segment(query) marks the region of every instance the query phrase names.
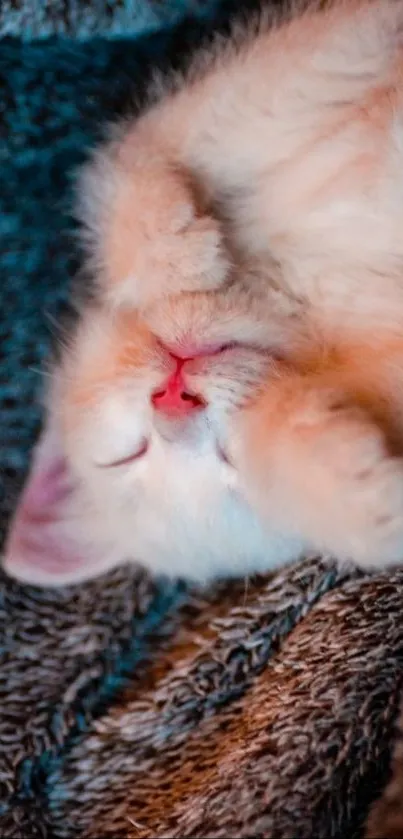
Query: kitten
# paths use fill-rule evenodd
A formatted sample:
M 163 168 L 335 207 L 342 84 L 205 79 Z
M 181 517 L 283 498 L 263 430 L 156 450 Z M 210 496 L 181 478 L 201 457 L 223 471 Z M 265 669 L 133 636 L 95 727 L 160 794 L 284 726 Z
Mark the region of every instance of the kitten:
M 400 562 L 403 556 L 403 461 L 400 455 L 403 425 L 403 1 L 365 0 L 306 10 L 242 36 L 198 59 L 187 75 L 154 100 L 140 118 L 121 124 L 83 172 L 80 208 L 98 292 L 96 303 L 87 306 L 55 377 L 49 398 L 48 419 L 8 539 L 4 566 L 13 575 L 32 582 L 57 584 L 91 577 L 124 560 L 138 560 L 154 570 L 205 581 L 213 577 L 267 570 L 315 549 L 369 566 Z

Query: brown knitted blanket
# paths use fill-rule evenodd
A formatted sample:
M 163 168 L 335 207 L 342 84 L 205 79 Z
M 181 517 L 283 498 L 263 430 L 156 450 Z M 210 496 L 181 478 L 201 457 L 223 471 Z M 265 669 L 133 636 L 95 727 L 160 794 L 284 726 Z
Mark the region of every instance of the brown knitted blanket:
M 369 807 L 387 781 L 389 756 L 402 672 L 403 652 L 403 623 L 401 619 L 403 572 L 366 577 L 351 570 L 338 571 L 332 563 L 311 559 L 276 574 L 272 578 L 219 586 L 203 596 L 163 584 L 159 589 L 135 570 L 124 569 L 79 589 L 56 592 L 23 589 L 4 580 L 1 604 L 1 633 L 4 646 L 0 670 L 0 774 L 3 799 L 0 833 L 1 837 L 126 837 L 271 837 L 281 839 L 360 836 Z M 381 832 L 378 837 L 403 835 Z

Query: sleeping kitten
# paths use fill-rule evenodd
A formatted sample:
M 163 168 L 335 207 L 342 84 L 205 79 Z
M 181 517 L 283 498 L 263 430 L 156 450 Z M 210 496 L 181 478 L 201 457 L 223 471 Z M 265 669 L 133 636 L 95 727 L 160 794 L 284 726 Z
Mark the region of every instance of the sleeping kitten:
M 13 575 L 32 582 L 57 584 L 91 577 L 126 559 L 138 560 L 154 570 L 204 581 L 219 575 L 241 575 L 269 569 L 310 550 L 323 550 L 368 566 L 399 562 L 403 557 L 403 461 L 400 457 L 403 423 L 403 0 L 339 3 L 322 11 L 313 8 L 244 36 L 202 58 L 137 120 L 124 122 L 86 168 L 81 183 L 81 216 L 86 228 L 92 267 L 98 282 L 98 301 L 87 308 L 56 375 L 49 398 L 48 419 L 8 540 L 4 566 Z

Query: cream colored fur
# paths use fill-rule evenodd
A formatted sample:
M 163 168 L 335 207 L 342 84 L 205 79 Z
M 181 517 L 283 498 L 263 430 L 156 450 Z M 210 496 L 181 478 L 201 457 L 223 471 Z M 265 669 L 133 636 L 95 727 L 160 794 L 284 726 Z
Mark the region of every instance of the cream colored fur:
M 216 575 L 246 574 L 271 568 L 309 550 L 324 550 L 367 566 L 399 562 L 403 559 L 403 162 L 403 0 L 335 3 L 324 12 L 313 8 L 215 51 L 135 120 L 127 120 L 88 165 L 82 179 L 80 208 L 99 291 L 97 305 L 88 309 L 59 370 L 49 413 L 77 487 L 52 527 L 57 536 L 74 533 L 84 559 L 78 568 L 48 572 L 23 556 L 11 534 L 5 565 L 12 574 L 40 582 L 85 578 L 126 559 L 138 559 L 155 570 L 205 580 Z M 223 346 L 223 352 L 186 363 L 186 383 L 208 403 L 205 410 L 184 422 L 160 419 L 149 398 L 170 371 L 169 348 Z M 145 442 L 148 450 L 133 463 L 106 469 Z

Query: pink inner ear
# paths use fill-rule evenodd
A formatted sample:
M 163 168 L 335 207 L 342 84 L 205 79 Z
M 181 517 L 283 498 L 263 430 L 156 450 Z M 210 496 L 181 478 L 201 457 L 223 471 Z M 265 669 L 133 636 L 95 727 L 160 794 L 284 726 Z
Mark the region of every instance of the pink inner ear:
M 35 453 L 32 468 L 17 508 L 7 540 L 4 565 L 9 573 L 34 583 L 43 573 L 60 577 L 74 575 L 74 569 L 83 565 L 83 559 L 71 532 L 73 522 L 68 520 L 66 503 L 74 492 L 74 484 L 66 460 L 62 455 L 55 436 L 45 431 Z
M 72 490 L 72 485 L 69 477 L 66 460 L 64 458 L 55 456 L 43 469 L 33 470 L 29 480 L 24 491 L 22 500 L 25 508 L 33 513 L 40 510 L 44 511 L 44 508 L 54 511 L 55 506 L 67 498 Z

